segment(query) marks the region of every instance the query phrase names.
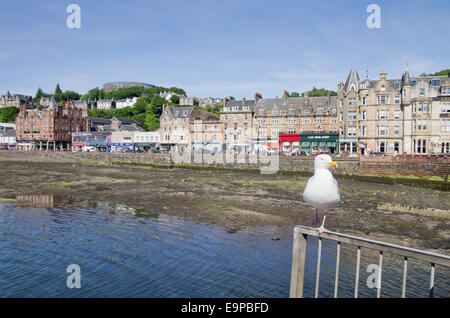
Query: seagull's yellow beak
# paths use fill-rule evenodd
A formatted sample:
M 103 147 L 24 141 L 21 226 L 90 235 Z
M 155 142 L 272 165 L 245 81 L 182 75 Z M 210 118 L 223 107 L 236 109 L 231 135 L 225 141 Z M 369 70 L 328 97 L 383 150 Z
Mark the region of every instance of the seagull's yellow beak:
M 335 168 L 337 167 L 337 163 L 332 161 L 330 162 L 327 163 Z

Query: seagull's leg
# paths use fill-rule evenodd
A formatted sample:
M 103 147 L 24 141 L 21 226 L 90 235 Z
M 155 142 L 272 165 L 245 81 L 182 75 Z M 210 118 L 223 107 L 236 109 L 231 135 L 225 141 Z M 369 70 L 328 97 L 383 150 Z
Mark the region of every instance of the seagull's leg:
M 318 233 L 329 232 L 329 230 L 328 230 L 324 227 L 325 221 L 327 214 L 327 209 L 324 209 L 324 214 L 323 221 L 321 227 L 317 229 L 320 232 Z
M 319 223 L 318 210 L 316 207 L 315 211 L 315 215 L 314 213 L 313 219 L 312 226 L 317 226 Z

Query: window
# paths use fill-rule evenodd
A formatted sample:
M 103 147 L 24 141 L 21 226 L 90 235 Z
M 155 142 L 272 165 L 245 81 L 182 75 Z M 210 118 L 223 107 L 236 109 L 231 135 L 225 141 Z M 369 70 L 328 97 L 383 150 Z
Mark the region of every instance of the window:
M 340 112 L 340 120 L 342 123 L 343 120 L 343 116 L 344 118 L 343 113 L 344 112 Z
M 350 99 L 348 99 L 348 106 L 356 106 L 356 99 L 352 98 Z
M 272 125 L 277 125 L 278 123 L 278 119 L 272 119 Z
M 419 91 L 419 95 L 422 96 L 426 95 L 425 94 L 424 89 L 420 89 Z
M 277 115 L 278 114 L 278 110 L 277 109 L 273 109 L 272 112 L 273 115 Z
M 340 107 L 343 107 L 343 99 L 340 99 Z
M 385 96 L 377 96 L 377 104 L 386 104 L 387 100 L 387 97 Z
M 441 113 L 450 113 L 450 103 L 443 103 L 441 107 Z
M 258 118 L 257 121 L 257 123 L 261 125 L 262 124 L 264 124 L 264 119 Z
M 334 117 L 331 121 L 332 124 L 337 124 L 337 119 L 335 118 Z
M 244 116 L 244 120 L 247 120 L 248 119 L 248 115 L 246 113 Z
M 387 143 L 383 141 L 379 142 L 377 142 L 377 152 L 380 152 L 385 153 L 385 152 L 387 148 Z
M 383 110 L 378 110 L 377 113 L 377 119 L 381 120 L 385 120 L 388 119 L 388 114 L 387 110 L 383 109 L 385 110 L 381 109 Z
M 366 136 L 367 134 L 367 127 L 365 126 L 360 126 L 360 132 L 361 136 Z
M 436 87 L 439 86 L 440 86 L 440 80 L 432 80 L 431 82 L 432 86 Z
M 388 129 L 387 126 L 377 126 L 377 135 L 380 136 L 387 136 Z
M 400 134 L 400 128 L 397 124 L 395 127 L 394 125 L 394 134 L 395 136 L 399 136 Z
M 352 121 L 356 120 L 356 111 L 351 111 L 353 112 L 348 112 L 348 121 Z
M 442 120 L 441 123 L 441 131 L 446 132 L 450 132 L 450 119 L 446 119 L 448 120 Z
M 302 124 L 310 124 L 310 119 L 304 119 L 306 118 L 302 119 Z
M 427 147 L 427 142 L 426 140 L 418 139 L 419 140 L 414 140 L 413 145 L 414 145 L 414 149 L 416 153 L 426 153 Z
M 395 82 L 394 86 L 397 90 L 398 88 L 399 90 L 400 86 L 399 82 Z
M 394 151 L 398 153 L 400 152 L 399 149 L 399 142 L 394 142 Z
M 356 136 L 356 127 L 348 127 L 348 136 Z
M 259 114 L 262 115 L 264 114 L 264 109 L 259 109 Z
M 367 103 L 367 98 L 366 97 L 362 97 L 360 102 L 362 106 L 363 105 L 366 105 Z
M 395 96 L 394 99 L 394 103 L 396 104 L 400 104 L 400 96 Z
M 400 118 L 400 110 L 394 110 L 394 118 L 395 120 L 399 120 Z
M 272 137 L 277 138 L 278 136 L 278 131 L 279 130 L 275 129 L 273 130 L 272 131 Z
M 366 120 L 367 118 L 367 111 L 364 110 L 360 112 L 360 119 L 362 120 Z

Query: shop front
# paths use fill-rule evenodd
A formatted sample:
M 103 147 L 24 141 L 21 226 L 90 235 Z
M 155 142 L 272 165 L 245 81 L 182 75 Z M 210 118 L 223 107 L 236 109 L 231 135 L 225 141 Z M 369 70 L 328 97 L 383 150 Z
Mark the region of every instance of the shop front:
M 317 152 L 327 152 L 331 154 L 339 154 L 338 142 L 339 144 L 339 135 L 336 133 L 303 133 L 300 137 L 300 143 L 302 151 L 306 151 L 310 154 L 313 154 Z
M 111 132 L 73 132 L 72 135 L 72 151 L 76 152 L 79 151 L 90 151 L 107 152 L 111 151 Z
M 288 154 L 294 154 L 299 152 L 300 150 L 300 134 L 298 133 L 288 133 L 284 134 L 280 133 L 279 136 L 279 148 L 281 152 Z
M 343 152 L 347 152 L 351 154 L 356 153 L 357 153 L 357 149 L 358 141 L 357 139 L 341 139 L 340 141 L 339 139 L 340 151 Z

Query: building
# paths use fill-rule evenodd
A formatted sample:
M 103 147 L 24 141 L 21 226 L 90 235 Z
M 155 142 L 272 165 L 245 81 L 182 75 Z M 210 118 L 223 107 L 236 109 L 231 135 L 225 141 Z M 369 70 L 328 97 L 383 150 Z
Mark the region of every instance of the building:
M 151 88 L 156 86 L 150 84 L 137 82 L 130 82 L 126 81 L 124 82 L 109 82 L 104 84 L 103 86 L 103 90 L 106 92 L 112 91 L 116 90 L 120 88 L 128 88 L 136 86 L 144 87 L 142 88 L 146 89 Z
M 57 105 L 57 104 L 56 100 L 52 97 L 42 97 L 39 102 L 39 105 L 47 107 L 51 106 L 56 107 Z
M 25 95 L 19 94 L 15 94 L 11 95 L 9 91 L 5 94 L 7 95 L 2 95 L 0 99 L 0 108 L 7 107 L 19 107 L 23 104 L 28 105 L 33 105 L 33 101 L 32 96 Z
M 345 81 L 338 84 L 338 101 L 340 145 L 342 151 L 366 155 L 375 152 L 392 155 L 403 153 L 408 154 L 437 154 L 449 152 L 448 144 L 450 140 L 448 114 L 450 78 L 446 76 L 421 76 L 412 78 L 407 69 L 400 79 L 387 79 L 386 71 L 381 71 L 379 79 L 371 80 L 367 77 L 361 81 L 356 70 L 352 70 Z
M 165 99 L 166 101 L 170 101 L 173 95 L 174 96 L 178 96 L 181 100 L 181 97 L 185 97 L 186 96 L 173 92 L 168 91 L 170 92 L 163 91 L 165 92 L 160 92 L 159 95 L 160 97 Z M 179 105 L 185 105 L 183 104 L 179 103 L 181 104 Z
M 252 133 L 252 129 L 254 123 L 252 119 L 253 115 L 253 109 L 255 106 L 255 102 L 262 97 L 258 92 L 255 96 L 255 100 L 247 100 L 243 97 L 242 100 L 229 100 L 225 98 L 223 107 L 220 112 L 220 120 L 223 124 L 223 132 L 224 130 L 223 142 L 229 150 L 235 153 L 243 154 L 251 151 Z
M 209 105 L 213 107 L 215 107 L 221 104 L 223 105 L 224 101 L 224 99 L 222 98 L 218 98 L 206 97 L 208 98 L 203 98 L 199 99 L 199 106 L 200 108 L 204 108 Z
M 115 109 L 116 107 L 116 101 L 113 99 L 100 99 L 96 101 L 96 105 L 97 109 L 106 109 L 104 110 Z
M 132 131 L 112 131 L 111 134 L 111 152 L 123 152 L 127 151 L 132 152 L 134 149 L 134 132 Z
M 195 97 L 191 96 L 192 97 L 180 96 L 179 105 L 190 106 L 194 106 L 195 102 Z
M 72 101 L 73 105 L 77 107 L 77 108 L 86 109 L 95 109 L 97 104 L 96 101 L 92 100 L 76 100 Z
M 55 107 L 51 106 L 45 108 L 41 106 L 37 108 L 33 108 L 29 105 L 21 105 L 20 110 L 15 122 L 16 126 L 16 141 L 19 150 L 32 150 L 36 149 L 45 150 L 60 150 L 69 149 L 72 141 L 72 132 L 81 132 L 90 130 L 90 125 L 86 110 L 71 106 L 69 102 L 64 105 L 60 104 Z
M 168 151 L 175 151 L 186 152 L 190 150 L 191 141 L 190 127 L 190 123 L 200 116 L 200 113 L 198 109 L 194 107 L 172 107 L 164 104 L 160 120 L 160 133 L 161 147 Z
M 193 123 L 191 120 L 190 125 L 191 145 L 190 149 L 191 153 L 214 154 L 222 153 L 224 149 L 223 139 L 224 137 L 223 124 L 219 117 L 204 111 L 199 110 L 193 117 Z
M 16 145 L 15 126 L 15 124 L 8 124 L 0 123 L 0 150 L 6 150 L 15 149 Z
M 337 120 L 336 97 L 330 95 L 322 97 L 309 97 L 306 92 L 303 97 L 290 97 L 289 92 L 284 91 L 283 98 L 269 99 L 258 98 L 253 109 L 253 118 L 251 148 L 252 152 L 266 151 L 269 148 L 275 151 L 296 152 L 300 151 L 300 145 L 296 142 L 302 142 L 301 149 L 313 152 L 318 151 L 328 151 L 332 153 L 337 153 L 337 147 L 336 140 L 332 138 L 321 144 L 311 143 L 309 139 L 317 139 L 317 136 L 330 137 L 330 134 L 336 134 L 337 130 Z M 285 139 L 280 143 L 280 133 Z M 298 134 L 303 137 L 299 141 Z M 313 136 L 309 138 L 306 136 Z
M 132 97 L 134 98 L 129 98 L 121 99 L 116 101 L 116 106 L 115 104 L 116 109 L 119 109 L 127 107 L 133 107 L 136 102 L 137 102 L 138 98 L 139 97 Z
M 95 132 L 110 131 L 144 131 L 138 124 L 135 120 L 130 119 L 126 118 L 114 117 L 111 119 L 100 118 L 94 117 L 90 117 L 90 123 L 91 131 Z
M 134 149 L 136 150 L 140 150 L 147 151 L 155 149 L 159 149 L 160 145 L 160 132 L 158 129 L 157 131 L 149 132 L 139 131 L 135 131 L 133 135 Z
M 111 132 L 72 132 L 72 151 L 76 152 L 85 150 L 87 146 L 91 149 L 95 149 L 95 151 L 104 152 L 109 152 L 111 149 Z

